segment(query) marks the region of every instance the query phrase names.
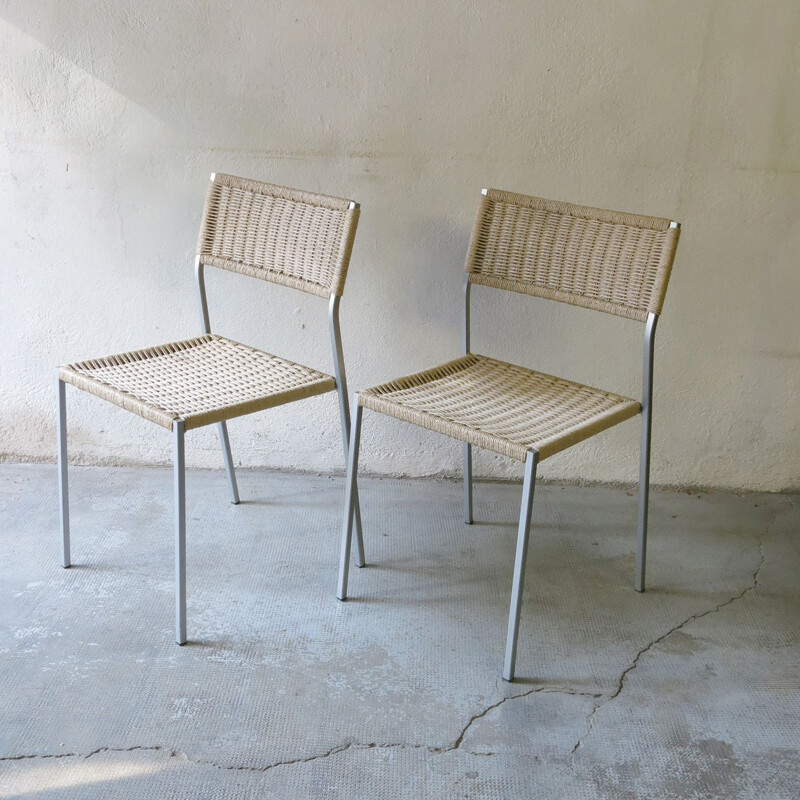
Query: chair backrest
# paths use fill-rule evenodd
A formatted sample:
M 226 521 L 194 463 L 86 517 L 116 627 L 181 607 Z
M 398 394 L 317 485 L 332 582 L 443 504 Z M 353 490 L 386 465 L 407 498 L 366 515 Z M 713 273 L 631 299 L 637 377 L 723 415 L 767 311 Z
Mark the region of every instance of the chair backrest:
M 644 321 L 650 313 L 660 314 L 680 233 L 680 227 L 671 220 L 603 210 L 491 189 L 484 191 L 466 260 L 469 282 L 538 296 Z
M 197 248 L 201 263 L 259 278 L 321 296 L 342 295 L 360 211 L 358 204 L 348 200 L 321 195 L 217 173 L 213 175 L 207 195 Z

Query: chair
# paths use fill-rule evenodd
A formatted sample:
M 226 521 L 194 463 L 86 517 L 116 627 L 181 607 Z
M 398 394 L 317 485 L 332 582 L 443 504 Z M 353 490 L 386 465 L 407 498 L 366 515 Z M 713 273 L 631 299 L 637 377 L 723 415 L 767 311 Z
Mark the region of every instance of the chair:
M 642 418 L 639 504 L 635 589 L 644 591 L 648 501 L 653 372 L 654 336 L 679 238 L 680 224 L 668 220 L 601 210 L 490 189 L 484 189 L 466 260 L 462 357 L 436 367 L 359 392 L 354 399 L 337 597 L 346 600 L 353 520 L 357 508 L 357 474 L 362 410 L 367 408 L 463 441 L 464 522 L 472 523 L 472 446 L 484 448 L 523 462 L 525 466 L 503 675 L 508 682 L 514 679 L 520 612 L 537 466 L 540 461 L 641 412 Z M 594 309 L 645 323 L 642 402 L 472 353 L 470 346 L 470 292 L 472 285 L 504 289 Z
M 238 504 L 239 497 L 226 423 L 229 419 L 327 392 L 338 390 L 343 443 L 347 455 L 350 425 L 345 372 L 339 322 L 339 308 L 359 216 L 358 203 L 221 174 L 212 174 L 198 240 L 195 270 L 203 334 L 197 337 L 141 350 L 65 365 L 58 369 L 58 464 L 63 567 L 71 565 L 67 467 L 67 441 L 65 383 L 85 390 L 172 431 L 174 452 L 176 642 L 186 643 L 186 523 L 184 437 L 187 430 L 217 423 L 232 503 Z M 329 322 L 335 377 L 211 333 L 203 272 L 207 265 L 276 283 L 329 299 Z

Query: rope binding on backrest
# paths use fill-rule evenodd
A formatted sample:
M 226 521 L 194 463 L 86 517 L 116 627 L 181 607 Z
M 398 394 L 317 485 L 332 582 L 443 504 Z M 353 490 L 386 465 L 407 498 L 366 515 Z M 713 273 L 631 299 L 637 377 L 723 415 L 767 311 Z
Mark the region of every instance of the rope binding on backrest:
M 666 219 L 617 212 L 560 202 L 493 189 L 484 190 L 466 259 L 466 270 L 472 283 L 534 295 L 644 321 L 649 313 L 660 314 L 680 233 L 680 226 Z
M 360 211 L 359 205 L 348 200 L 217 173 L 211 177 L 196 251 L 202 263 L 284 285 L 320 296 L 342 295 Z

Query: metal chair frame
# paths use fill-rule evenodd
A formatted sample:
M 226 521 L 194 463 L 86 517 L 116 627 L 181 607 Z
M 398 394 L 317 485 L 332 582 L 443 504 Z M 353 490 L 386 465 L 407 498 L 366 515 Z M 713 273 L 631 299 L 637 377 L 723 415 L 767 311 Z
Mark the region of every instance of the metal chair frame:
M 177 419 L 173 426 L 173 460 L 175 563 L 175 638 L 178 645 L 187 643 L 186 606 L 186 516 L 184 419 Z M 72 565 L 71 552 L 69 510 L 66 401 L 65 382 L 59 378 L 57 382 L 58 408 L 57 426 L 60 523 L 62 542 L 62 566 L 67 569 Z M 330 293 L 328 307 L 329 329 L 335 380 L 340 410 L 340 418 L 345 459 L 348 455 L 350 434 L 350 415 L 347 400 L 347 386 L 339 317 L 340 295 Z M 240 500 L 226 420 L 217 424 L 232 504 L 239 504 Z M 210 335 L 211 330 L 202 259 L 197 255 L 194 265 L 202 332 Z M 357 497 L 354 501 L 357 533 L 357 562 L 360 567 L 365 564 L 359 505 Z M 351 201 L 350 210 L 359 209 L 359 204 Z M 217 175 L 211 174 L 212 184 Z
M 641 429 L 638 512 L 637 525 L 637 554 L 634 587 L 637 592 L 645 592 L 646 552 L 649 497 L 649 486 L 652 416 L 652 405 L 655 332 L 659 316 L 651 311 L 646 320 L 643 353 L 641 416 L 642 420 Z M 473 524 L 472 454 L 472 445 L 463 442 L 463 503 L 465 524 Z M 464 303 L 462 341 L 463 355 L 470 354 L 470 319 L 471 285 L 468 274 L 463 283 Z M 672 222 L 671 227 L 680 227 L 678 222 Z
M 634 587 L 637 592 L 644 592 L 645 584 L 651 441 L 654 350 L 658 314 L 649 312 L 646 318 L 644 338 L 641 413 L 641 432 L 636 561 Z M 539 453 L 534 449 L 529 449 L 524 464 L 524 475 L 517 538 L 503 672 L 504 681 L 513 681 L 515 677 L 517 646 L 528 548 Z M 357 392 L 353 401 L 352 414 L 353 424 L 349 447 L 345 508 L 339 568 L 337 598 L 346 601 L 353 521 L 359 512 L 357 486 L 359 447 L 363 407 L 359 405 Z M 463 515 L 466 524 L 473 524 L 472 444 L 463 443 Z M 471 280 L 468 272 L 463 283 L 462 356 L 471 354 Z M 358 550 L 359 566 L 363 565 L 363 541 L 359 538 Z M 669 227 L 679 229 L 681 224 L 671 221 Z

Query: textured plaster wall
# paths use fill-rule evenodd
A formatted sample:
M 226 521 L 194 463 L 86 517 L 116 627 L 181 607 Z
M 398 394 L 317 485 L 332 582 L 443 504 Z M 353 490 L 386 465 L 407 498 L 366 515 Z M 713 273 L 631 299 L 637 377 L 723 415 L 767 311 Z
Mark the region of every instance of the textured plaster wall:
M 458 353 L 461 268 L 479 192 L 484 185 L 678 219 L 685 226 L 657 343 L 654 479 L 658 482 L 777 489 L 800 485 L 800 335 L 796 309 L 800 288 L 800 4 L 792 0 L 763 3 L 725 0 L 522 2 L 219 2 L 0 0 L 0 240 L 3 252 L 0 310 L 0 452 L 5 459 L 53 459 L 56 364 L 193 335 L 199 330 L 190 264 L 209 172 L 224 171 L 357 199 L 363 208 L 341 320 L 352 389 L 447 360 Z M 587 311 L 476 288 L 473 349 L 632 395 L 640 392 L 640 325 Z M 210 270 L 211 321 L 216 331 L 323 369 L 330 370 L 324 300 Z M 335 398 L 330 395 L 230 423 L 235 460 L 242 465 L 339 471 L 342 465 Z M 80 463 L 169 462 L 171 441 L 166 431 L 69 389 L 71 457 Z M 460 449 L 455 443 L 384 418 L 365 416 L 363 467 L 378 474 L 458 474 Z M 632 480 L 636 471 L 638 425 L 633 421 L 544 463 L 541 472 L 552 478 Z M 213 428 L 190 433 L 186 458 L 192 466 L 221 464 Z M 484 475 L 517 476 L 520 466 L 481 452 L 475 470 Z

